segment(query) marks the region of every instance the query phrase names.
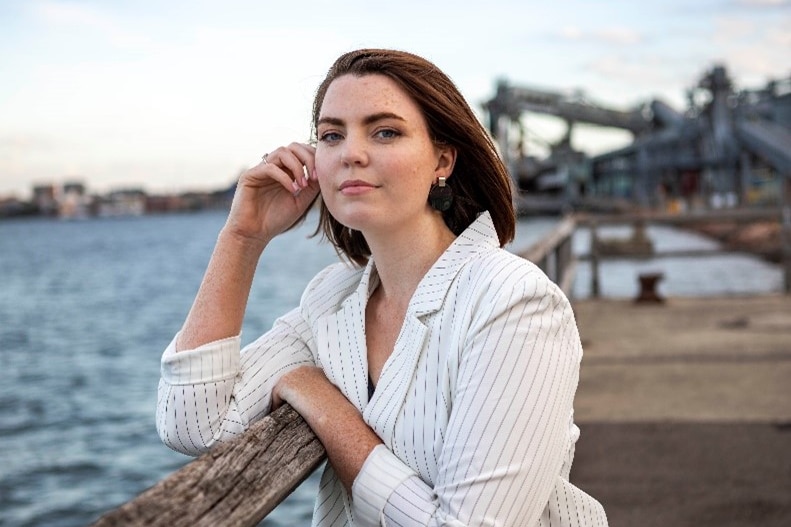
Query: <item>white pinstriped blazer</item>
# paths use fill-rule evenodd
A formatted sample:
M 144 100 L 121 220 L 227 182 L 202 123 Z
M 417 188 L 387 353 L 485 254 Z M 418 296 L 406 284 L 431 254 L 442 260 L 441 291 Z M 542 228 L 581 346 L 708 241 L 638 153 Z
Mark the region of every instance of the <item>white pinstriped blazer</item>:
M 349 497 L 328 463 L 322 476 L 312 524 L 318 526 L 386 525 L 391 526 L 607 526 L 602 505 L 568 481 L 578 429 L 573 422 L 573 403 L 582 351 L 571 306 L 561 291 L 535 265 L 500 248 L 490 215 L 484 212 L 446 251 L 424 277 L 413 296 L 392 354 L 382 370 L 375 393 L 369 401 L 364 306 L 379 281 L 372 261 L 362 270 L 340 263 L 324 269 L 306 288 L 299 307 L 277 320 L 272 329 L 240 352 L 239 336 L 176 353 L 172 342 L 163 355 L 156 424 L 162 440 L 175 450 L 194 455 L 245 430 L 250 423 L 270 412 L 271 389 L 285 372 L 301 364 L 316 364 L 356 407 L 384 442 L 370 454 L 354 483 Z

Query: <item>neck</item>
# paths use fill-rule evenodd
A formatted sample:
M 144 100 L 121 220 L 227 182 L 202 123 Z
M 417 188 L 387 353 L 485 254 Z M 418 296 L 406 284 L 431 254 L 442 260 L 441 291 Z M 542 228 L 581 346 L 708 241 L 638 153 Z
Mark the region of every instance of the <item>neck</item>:
M 380 283 L 379 292 L 382 298 L 404 304 L 408 303 L 419 283 L 431 267 L 454 240 L 455 236 L 445 224 L 441 216 L 432 214 L 414 224 L 380 236 L 367 233 L 366 238 L 376 265 Z

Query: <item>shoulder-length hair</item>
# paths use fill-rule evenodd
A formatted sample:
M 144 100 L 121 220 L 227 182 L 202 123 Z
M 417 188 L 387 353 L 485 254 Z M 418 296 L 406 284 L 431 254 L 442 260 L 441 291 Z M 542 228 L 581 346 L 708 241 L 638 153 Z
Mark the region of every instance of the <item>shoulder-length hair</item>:
M 313 105 L 312 122 L 312 138 L 316 141 L 318 121 L 327 90 L 334 80 L 345 75 L 385 75 L 397 83 L 414 101 L 422 111 L 428 127 L 429 135 L 435 143 L 453 147 L 456 151 L 456 159 L 452 175 L 446 182 L 453 190 L 454 200 L 450 209 L 442 213 L 446 224 L 454 234 L 459 235 L 484 211 L 490 211 L 501 247 L 510 242 L 515 235 L 515 215 L 512 197 L 512 182 L 490 137 L 450 78 L 432 63 L 421 57 L 404 51 L 380 49 L 361 49 L 343 54 L 335 61 L 317 90 Z M 334 218 L 322 200 L 317 234 L 321 230 L 338 252 L 359 265 L 364 265 L 370 255 L 368 244 L 360 232 L 348 229 Z

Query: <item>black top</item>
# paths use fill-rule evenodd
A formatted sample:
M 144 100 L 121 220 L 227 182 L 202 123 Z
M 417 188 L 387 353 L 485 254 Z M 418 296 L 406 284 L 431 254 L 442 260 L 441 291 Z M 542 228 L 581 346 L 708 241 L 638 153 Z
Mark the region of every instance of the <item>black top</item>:
M 375 391 L 375 387 L 371 378 L 369 374 L 368 379 L 368 400 L 370 401 Z

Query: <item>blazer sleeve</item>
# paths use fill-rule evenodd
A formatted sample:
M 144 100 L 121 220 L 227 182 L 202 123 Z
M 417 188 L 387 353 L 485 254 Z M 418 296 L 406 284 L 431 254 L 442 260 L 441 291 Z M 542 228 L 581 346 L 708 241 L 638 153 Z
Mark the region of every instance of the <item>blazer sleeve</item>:
M 378 447 L 370 456 L 354 483 L 355 512 L 363 524 L 454 526 L 520 526 L 537 524 L 556 484 L 569 448 L 573 399 L 578 381 L 581 347 L 571 307 L 564 294 L 535 267 L 518 265 L 513 273 L 498 286 L 490 282 L 476 306 L 466 342 L 459 361 L 450 419 L 438 465 L 439 471 L 432 489 L 386 448 Z
M 240 337 L 236 336 L 207 344 L 193 350 L 175 351 L 175 337 L 162 356 L 157 408 L 157 429 L 162 441 L 172 449 L 188 455 L 199 455 L 217 443 L 230 439 L 246 430 L 251 423 L 270 412 L 272 390 L 283 374 L 300 365 L 314 363 L 308 344 L 311 340 L 310 329 L 297 308 L 275 321 L 272 329 L 240 351 Z

